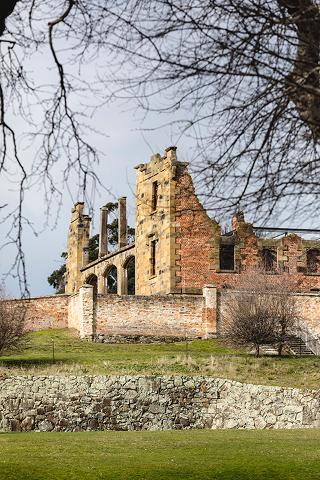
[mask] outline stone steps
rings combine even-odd
[[[286,337],[286,345],[290,351],[294,355],[308,355],[310,356],[315,354],[311,349],[307,347],[306,343],[297,336],[291,335]],[[266,355],[277,355],[278,353],[277,348],[270,344],[265,344],[260,347],[261,354]]]
[[[308,347],[304,341],[297,336],[293,335],[286,337],[286,343],[290,350],[294,355],[314,355],[314,352]]]

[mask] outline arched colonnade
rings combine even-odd
[[[131,249],[126,252],[121,252],[121,254],[110,254],[104,259],[98,260],[90,265],[89,267],[82,270],[83,278],[83,282],[94,286],[94,295],[101,294],[135,295],[135,256]]]

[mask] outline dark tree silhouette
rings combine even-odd
[[[194,138],[193,167],[199,190],[207,198],[206,205],[215,214],[234,210],[240,205],[250,213],[266,217],[289,205],[291,211],[315,216],[319,207],[320,73],[319,63],[320,35],[319,0],[91,0],[20,0],[7,2],[0,10],[0,132],[1,138],[0,175],[14,171],[20,194],[15,209],[0,204],[3,218],[12,220],[7,240],[16,244],[18,253],[13,268],[22,280],[21,288],[27,289],[22,241],[22,227],[29,222],[23,211],[24,191],[36,182],[41,181],[48,206],[59,203],[64,185],[75,175],[79,189],[87,201],[90,181],[95,182],[94,166],[98,153],[90,143],[90,108],[78,101],[90,94],[103,103],[116,97],[135,98],[142,109],[166,114],[165,122],[170,123],[170,114],[175,113],[173,125],[178,135]],[[12,111],[19,111],[28,123],[37,152],[33,168],[28,169],[23,159],[12,123]],[[39,52],[47,51],[55,68],[50,85],[40,85],[28,74],[28,59]],[[81,76],[81,68],[89,62],[97,62],[96,81]],[[62,184],[56,181],[55,166],[58,160],[64,162]]]

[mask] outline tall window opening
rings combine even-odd
[[[156,210],[158,205],[158,181],[154,181],[153,183],[152,181],[152,211]]]
[[[224,245],[223,243],[221,246],[220,244],[220,269],[222,270],[233,271],[234,269],[234,245],[228,244]]]
[[[105,290],[107,294],[117,294],[118,287],[117,274],[117,269],[114,265],[108,269],[105,276]]]
[[[157,251],[156,245],[157,241],[155,240],[151,240],[151,255],[150,264],[151,262],[150,269],[150,274],[151,276],[155,276],[156,274],[156,249]]]
[[[125,271],[125,294],[130,295],[135,295],[135,257],[131,256],[127,261],[124,267]]]
[[[98,280],[96,275],[95,274],[91,274],[90,276],[86,278],[85,283],[93,286],[93,294],[94,300],[97,296],[98,290],[97,286],[97,282]]]
[[[263,248],[260,253],[261,258],[261,262],[262,268],[266,271],[271,272],[275,272],[277,267],[277,254],[275,249],[271,248]]]
[[[318,249],[309,249],[307,252],[307,273],[320,273],[320,250]]]

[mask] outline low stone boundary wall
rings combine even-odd
[[[172,296],[168,295],[164,296],[128,296],[106,295],[97,297],[94,320],[96,335],[132,335],[153,336],[157,337],[162,336],[179,336],[202,337],[204,334],[203,313],[204,301],[202,296]]]
[[[63,431],[108,430],[145,430],[223,428],[269,429],[274,428],[307,428],[320,426],[320,391],[304,391],[277,387],[243,384],[232,381],[207,377],[157,376],[78,376],[64,377],[60,376],[38,377],[12,377],[0,379],[0,431]]]
[[[93,286],[85,284],[80,289],[78,294],[70,296],[68,312],[68,327],[77,329],[81,338],[95,339],[101,341],[115,336],[130,337],[153,337],[157,339],[164,337],[195,338],[199,337],[206,338],[216,335],[215,307],[216,299],[216,289],[209,286],[204,288],[203,296],[199,295],[154,295],[150,296],[108,295],[94,295]]]

